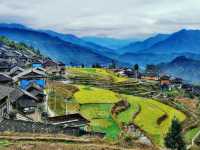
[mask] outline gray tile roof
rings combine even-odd
[[[35,100],[36,101],[38,101],[38,99],[30,93],[24,90],[20,89],[16,88],[18,89],[13,90],[10,94],[10,98],[11,102],[12,103],[16,102],[18,99],[24,95],[25,95]]]
[[[13,90],[14,92],[14,88],[5,86],[1,86],[0,84],[0,100],[6,97],[7,95],[8,97]]]

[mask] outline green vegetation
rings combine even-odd
[[[119,134],[121,130],[116,122],[112,119],[93,119],[90,124],[93,131],[97,131],[106,133],[106,139],[109,140],[117,140]]]
[[[187,144],[188,142],[188,144],[191,143],[192,140],[195,136],[200,130],[200,127],[196,127],[198,128],[194,128],[192,129],[187,132],[186,133],[184,136],[184,138]]]
[[[85,105],[81,105],[80,110],[81,114],[88,119],[103,119],[107,118],[108,119],[112,118],[111,115],[110,111],[111,113],[112,104],[83,104]]]
[[[77,86],[79,87],[79,91],[74,94],[74,97],[78,103],[82,104],[91,103],[115,103],[120,100],[120,99],[119,95],[111,91],[103,89],[97,88],[86,86]]]
[[[186,146],[182,137],[182,128],[180,123],[175,117],[172,121],[171,126],[165,138],[165,146],[168,148],[175,150],[186,150]]]
[[[117,115],[116,121],[117,119],[118,123],[124,123],[128,124],[133,122],[134,116],[135,113],[136,115],[137,111],[139,111],[140,108],[141,107],[133,102],[133,103],[128,102],[132,105],[130,105],[130,109],[129,107],[126,111],[121,112],[119,115]]]
[[[68,85],[56,82],[49,82],[48,85],[48,91],[47,89],[48,95],[48,102],[49,108],[53,111],[58,115],[62,115],[65,114],[66,110],[66,106],[68,110],[69,111],[74,112],[78,111],[79,107],[79,104],[70,102],[72,101],[72,97],[75,92],[79,90],[74,86],[72,85]]]
[[[115,103],[120,100],[119,99],[119,95],[111,91],[87,86],[77,86],[79,87],[79,91],[78,92],[74,94],[74,98],[77,103],[81,104],[80,109],[80,113],[89,120],[90,120],[90,125],[92,130],[106,133],[106,139],[110,140],[114,140],[118,137],[120,130],[119,126],[118,125],[113,119],[112,115],[111,114],[111,109],[113,105],[113,103]]]
[[[94,77],[98,79],[102,79],[109,80],[116,82],[123,82],[128,80],[128,78],[120,76],[111,71],[107,69],[99,68],[67,68],[68,71],[75,76],[90,76]]]
[[[12,143],[6,140],[0,140],[0,149],[4,147],[6,147],[12,144]]]
[[[106,133],[106,138],[109,140],[114,140],[117,138],[120,131],[120,129],[117,124],[113,119],[111,113],[112,104],[82,104],[80,108],[80,113],[86,118],[91,121],[90,124],[91,128],[93,131],[97,131],[101,132]]]
[[[163,139],[168,130],[168,129],[171,124],[172,119],[175,117],[179,119],[180,121],[184,121],[186,118],[186,116],[184,114],[177,110],[171,107],[161,103],[154,100],[131,96],[125,95],[123,95],[134,108],[135,106],[133,105],[138,105],[142,108],[141,109],[138,115],[135,117],[134,122],[142,129],[152,137],[153,141],[157,143],[158,144],[163,145]],[[130,110],[129,110],[122,113],[127,113],[127,115],[124,114],[124,117],[128,117],[126,119],[126,121],[132,118],[130,117],[133,117],[128,115]],[[164,116],[166,115],[167,117],[162,120],[160,124],[158,124],[158,119]]]
[[[10,40],[6,37],[4,36],[0,36],[0,42],[1,42],[8,46],[17,50],[24,51],[29,51],[30,53],[30,51],[40,56],[41,55],[39,50],[34,48],[34,47],[26,45],[25,43],[21,42],[18,43]]]
[[[104,89],[81,85],[75,85],[77,86],[69,85],[64,85],[59,83],[53,83],[54,89],[50,84],[49,88],[54,91],[58,100],[57,99],[55,107],[55,102],[54,95],[50,96],[49,105],[52,110],[57,114],[61,114],[65,113],[66,108],[65,99],[69,100],[72,105],[66,109],[70,112],[79,112],[86,118],[90,121],[90,129],[94,131],[106,132],[106,139],[111,140],[117,139],[121,131],[120,126],[121,128],[122,123],[128,124],[133,122],[148,134],[156,144],[163,145],[164,143],[164,138],[169,128],[174,117],[178,118],[181,122],[185,120],[186,116],[181,112],[169,106],[159,102],[151,99],[133,96],[127,95],[121,95],[112,91]],[[122,99],[127,100],[130,105],[128,109],[120,113],[116,116],[112,116],[111,110],[114,104]],[[70,89],[74,89],[71,92]],[[93,71],[92,69],[88,71]]]

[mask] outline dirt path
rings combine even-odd
[[[0,135],[0,140],[2,140],[15,141],[8,147],[4,149],[7,150],[53,150],[57,149],[62,150],[108,150],[156,150],[153,148],[144,147],[136,148],[127,148],[121,147],[118,145],[110,145],[101,141],[94,139],[81,138],[69,136],[62,137],[46,136],[24,136]]]
[[[46,99],[44,105],[45,111],[48,113],[49,117],[54,117],[56,114],[52,111],[48,105],[48,94],[46,90],[44,92],[46,95]]]

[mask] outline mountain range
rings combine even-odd
[[[143,41],[126,40],[115,39],[102,37],[78,37],[74,35],[70,34],[64,34],[49,30],[44,30],[34,29],[18,24],[0,24],[0,34],[18,42],[24,42],[37,48],[40,49],[41,53],[50,57],[54,59],[62,61],[68,65],[71,61],[75,64],[81,64],[90,65],[96,63],[104,64],[108,64],[114,60],[121,64],[132,65],[136,63],[144,67],[147,64],[156,64],[169,62],[179,56],[185,56],[191,59],[200,59],[200,30],[186,30],[184,29],[174,33],[170,34],[159,34],[149,38]]]
[[[108,47],[108,48],[117,50],[133,42],[133,41],[137,41],[138,40],[134,38],[122,39],[112,38],[106,37],[102,37],[90,36],[86,36],[81,38],[82,39],[85,41],[94,43],[98,45],[100,45],[104,47]],[[118,52],[120,52],[119,50]]]
[[[158,43],[167,39],[170,35],[166,34],[158,34],[158,35],[151,37],[143,41],[133,42],[129,44],[124,47],[123,46],[120,50],[121,53],[131,52],[132,53],[136,53],[143,50],[151,48],[154,44]]]
[[[5,36],[11,39],[12,40],[19,42],[23,42],[36,48],[40,49],[41,53],[56,60],[62,61],[66,64],[70,64],[71,63],[75,64],[80,65],[80,64],[91,65],[95,63],[105,64],[105,65],[110,63],[112,62],[112,58],[111,57],[115,55],[112,51],[106,48],[101,48],[101,46],[96,45],[87,43],[80,39],[70,35],[65,35],[54,32],[47,31],[35,30],[16,24],[9,24],[7,27],[6,24],[1,24],[0,27],[0,34],[1,36]],[[109,57],[106,56],[108,54],[108,55],[113,55]],[[60,37],[63,36],[63,38]],[[106,53],[107,50],[107,54]]]
[[[172,75],[176,77],[180,77],[190,82],[199,83],[200,83],[200,61],[198,60],[191,59],[187,58],[184,56],[180,56],[176,58],[175,59],[168,63],[163,63],[158,65],[160,69],[161,73]]]

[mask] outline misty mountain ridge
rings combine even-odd
[[[170,35],[166,34],[157,34],[156,36],[152,37],[149,38],[143,41],[133,42],[126,46],[120,49],[121,53],[126,53],[128,52],[133,53],[141,51],[145,49],[151,48],[154,44],[158,43],[167,39]],[[149,53],[151,53],[150,51]]]
[[[151,52],[152,53],[158,53],[162,54],[171,53],[183,53],[188,52],[193,53],[200,54],[200,30],[188,30],[184,29],[170,35],[167,39],[154,44],[154,45],[147,49],[142,50],[139,52],[147,53]]]
[[[67,64],[72,63],[81,65],[79,64],[91,65],[95,63],[106,64],[110,63],[112,60],[109,58],[105,56],[99,54],[95,52],[88,48],[82,47],[79,45],[64,41],[57,37],[53,37],[46,33],[32,30],[24,29],[12,28],[0,27],[0,34],[1,36],[5,36],[11,39],[12,40],[19,42],[23,42],[36,48],[40,49],[41,53],[56,60],[62,61]]]
[[[180,77],[187,81],[196,83],[200,83],[200,61],[198,60],[188,58],[184,56],[180,56],[176,58],[175,59],[168,63],[163,63],[159,65],[158,65],[160,69],[161,73],[168,74],[172,75],[176,77]]]

